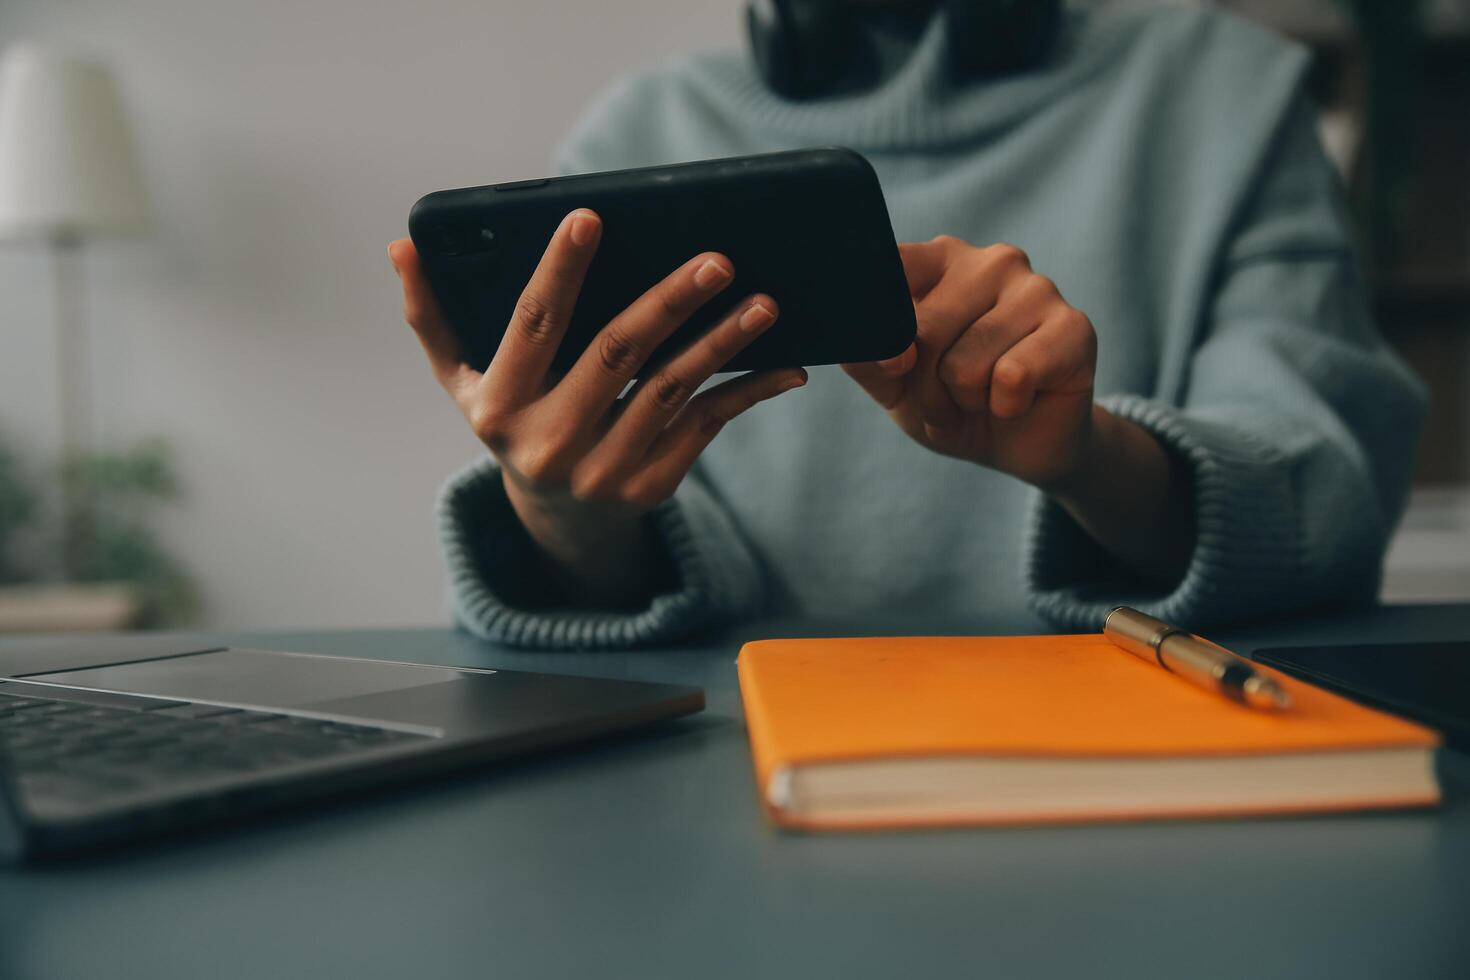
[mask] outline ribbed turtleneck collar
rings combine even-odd
[[[1045,69],[992,80],[955,81],[945,69],[946,28],[944,17],[932,17],[906,61],[872,89],[860,93],[807,101],[790,101],[770,91],[761,80],[747,52],[700,58],[693,65],[689,80],[703,100],[739,118],[745,118],[808,145],[831,143],[872,150],[930,147],[974,140],[1010,125],[1123,56],[1119,50],[1135,33],[1126,28],[1127,14],[1103,15],[1069,8]]]

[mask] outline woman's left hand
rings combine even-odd
[[[1085,469],[1096,424],[1109,421],[1094,415],[1093,393],[1097,346],[1093,325],[1083,313],[1066,303],[1052,281],[1034,272],[1024,252],[1006,244],[979,247],[945,235],[926,242],[899,246],[919,327],[915,343],[900,356],[884,361],[843,366],[914,440],[935,451],[999,470],[1046,490],[1058,489]]]

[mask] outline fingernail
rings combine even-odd
[[[709,289],[729,281],[731,277],[730,271],[723,265],[714,259],[708,259],[699,267],[694,276],[695,284],[702,289]]]
[[[597,220],[585,213],[577,212],[573,214],[570,231],[570,236],[574,244],[584,246],[591,243],[596,233]]]
[[[392,251],[391,242],[387,249],[387,256],[391,265],[395,272],[398,272],[398,267]]]
[[[745,332],[751,332],[768,325],[775,319],[774,313],[769,309],[760,303],[754,303],[740,317],[738,323],[741,330]]]
[[[807,380],[806,376],[803,374],[792,377],[781,384],[780,391],[783,392],[804,386]]]

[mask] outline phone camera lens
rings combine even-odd
[[[500,235],[493,229],[473,225],[469,226],[443,226],[437,230],[440,247],[446,255],[453,257],[473,255],[499,251],[502,243]]]

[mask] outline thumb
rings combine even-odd
[[[895,357],[879,361],[843,364],[842,369],[852,378],[876,401],[885,409],[891,409],[903,398],[907,377],[917,363],[917,348],[914,342],[901,354]]]

